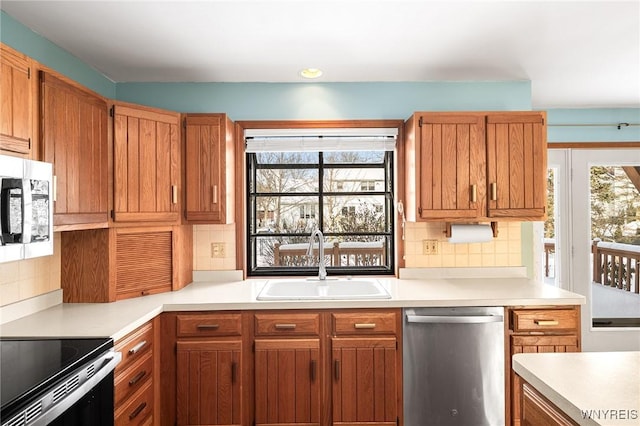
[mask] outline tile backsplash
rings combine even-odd
[[[522,251],[521,222],[498,222],[498,236],[491,241],[486,243],[450,244],[445,236],[445,222],[412,223],[407,222],[405,226],[405,268],[428,267],[475,267],[522,266]],[[438,254],[423,254],[423,240],[438,240]]]
[[[61,262],[60,247],[60,233],[54,233],[54,255],[6,263],[0,263],[0,306],[3,306],[47,293],[61,288],[60,275]]]
[[[498,236],[490,242],[484,243],[458,244],[449,244],[444,234],[445,224],[438,222],[419,223],[405,223],[405,268],[432,267],[489,267],[522,266],[522,251],[521,222],[498,222]],[[193,251],[194,259],[194,270],[236,270],[236,262],[235,251],[236,247],[235,224],[227,225],[194,225],[194,247]],[[426,239],[438,241],[438,254],[423,255],[422,241]],[[218,257],[212,257],[212,243],[224,243],[224,256]]]
[[[195,225],[193,228],[193,266],[194,270],[236,270],[236,245],[235,224],[229,224],[227,225]],[[223,246],[222,256],[218,253],[213,257],[212,243],[221,243]]]

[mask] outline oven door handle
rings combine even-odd
[[[121,352],[109,351],[102,355],[102,367],[98,369],[95,374],[58,403],[45,412],[32,423],[29,426],[35,425],[42,426],[49,424],[68,409],[85,395],[91,391],[94,387],[113,371],[122,358]]]

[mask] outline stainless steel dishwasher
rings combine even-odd
[[[404,309],[403,332],[403,380],[404,422],[405,426],[451,425],[472,426],[490,425],[504,425],[505,419],[504,309],[500,307],[457,307],[453,308],[420,308]]]

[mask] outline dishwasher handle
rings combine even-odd
[[[408,323],[445,323],[468,324],[503,322],[503,315],[460,315],[456,316],[450,315],[419,315],[407,314],[406,317]]]

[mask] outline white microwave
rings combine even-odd
[[[52,164],[36,161],[27,160],[15,157],[0,155],[0,262],[7,262],[53,254],[53,197]]]

